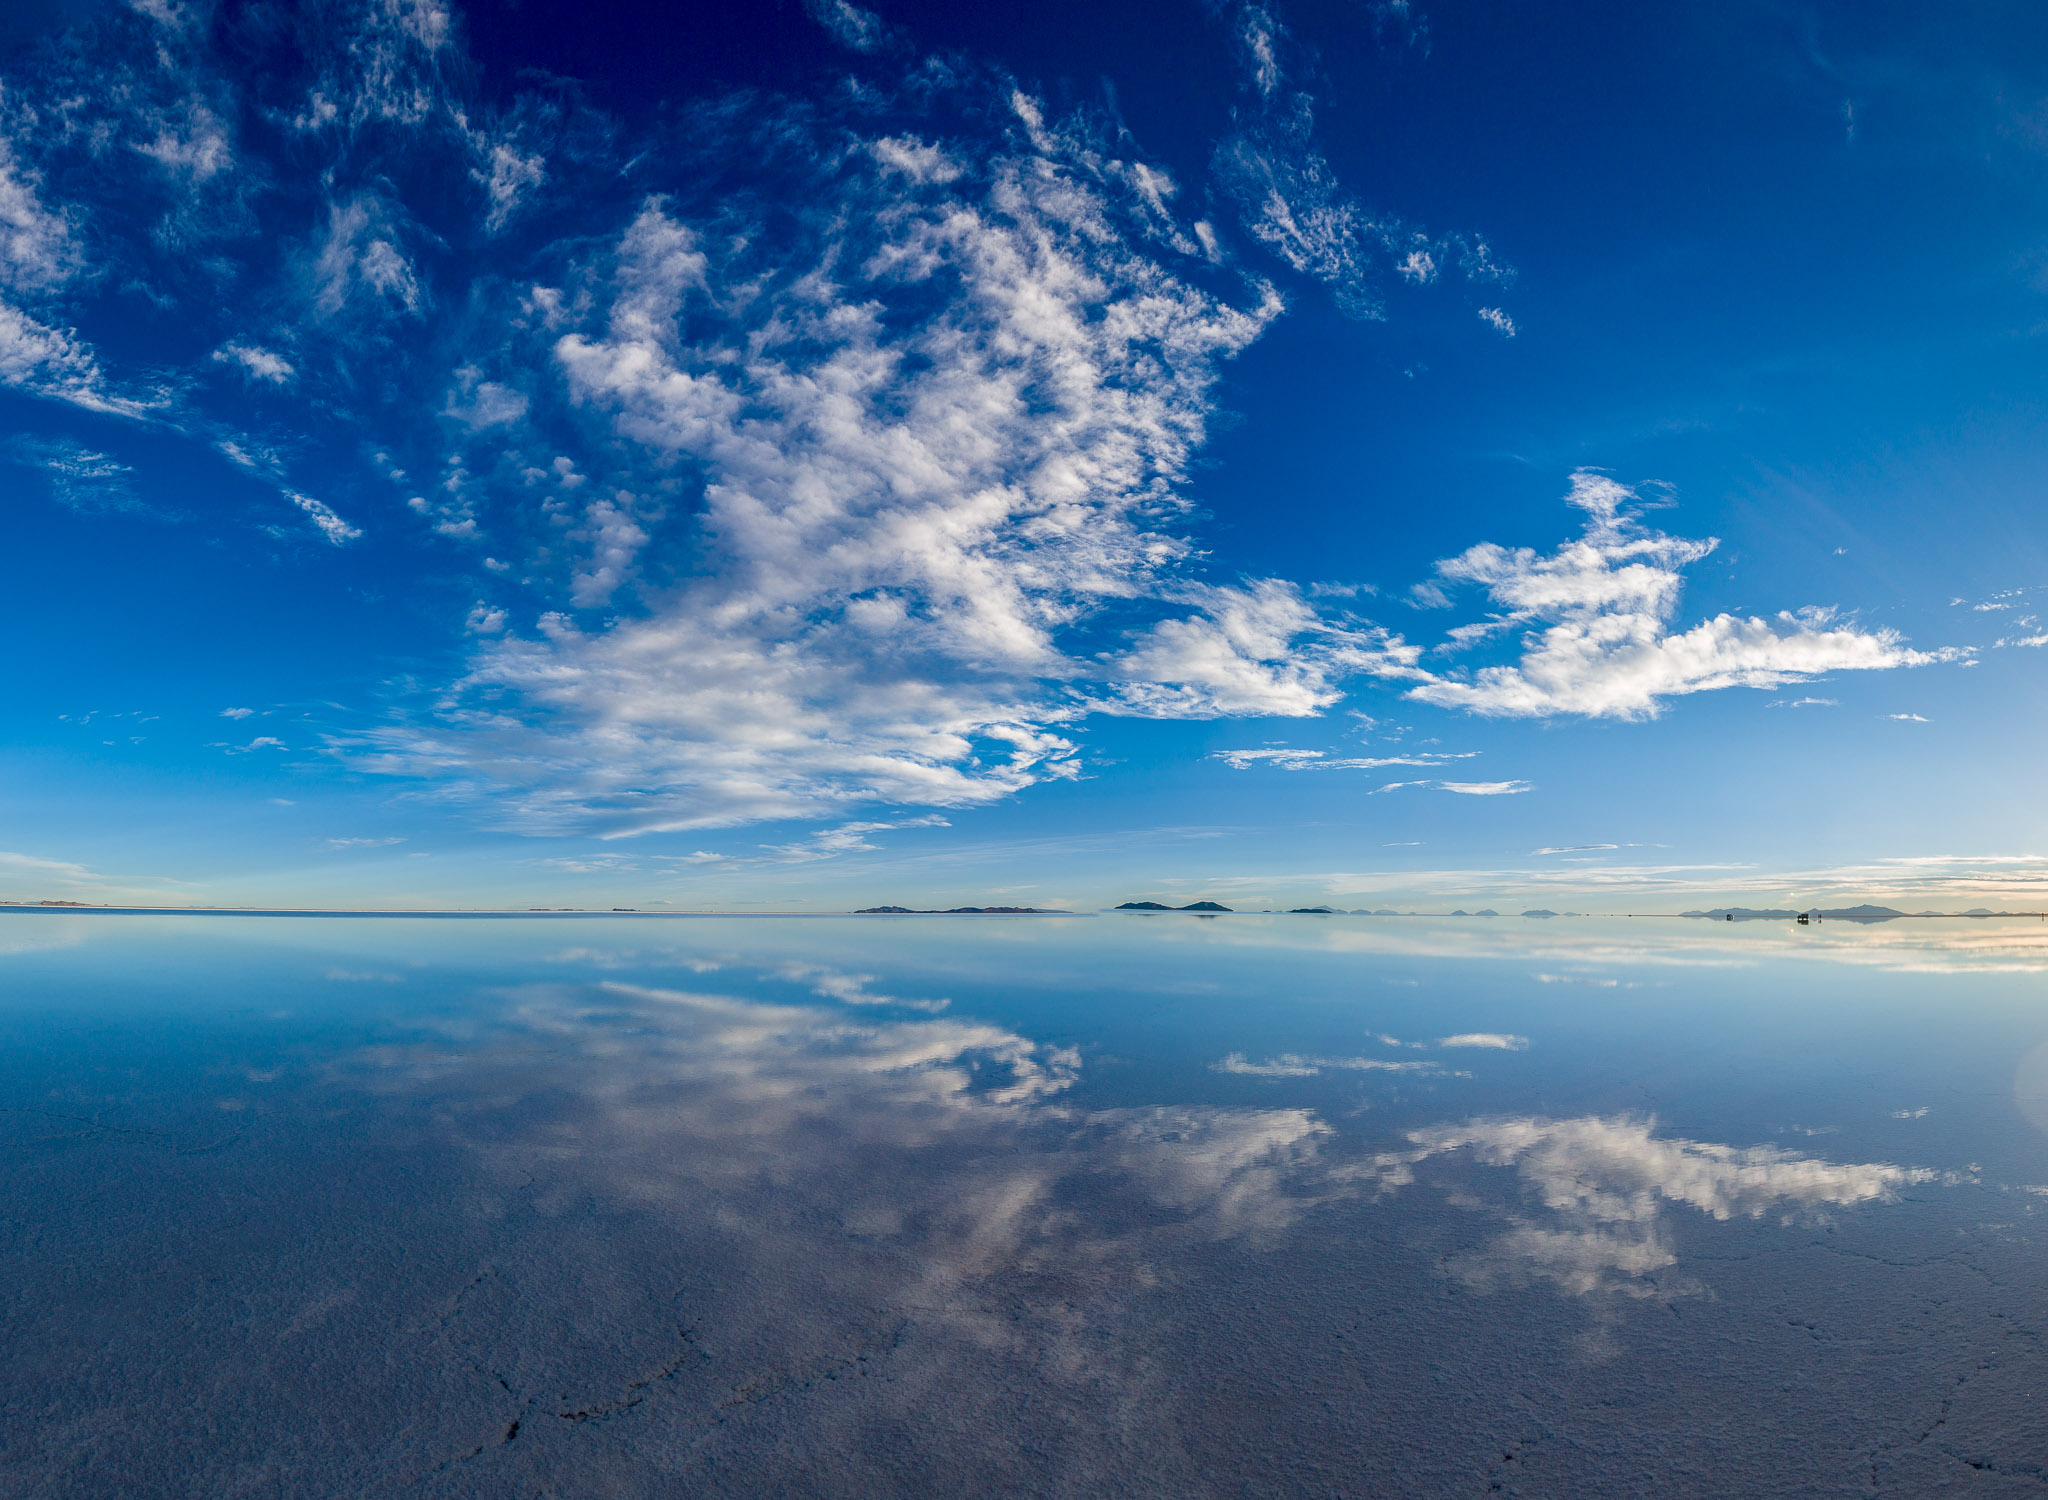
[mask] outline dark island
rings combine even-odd
[[[1212,901],[1203,900],[1178,907],[1147,901],[1123,903],[1113,909],[1119,911],[1136,911],[1153,912],[1182,911],[1220,913],[1232,912],[1231,908]]]
[[[914,909],[891,905],[857,910],[854,915],[987,915],[1072,914],[1060,910],[1010,906],[973,906],[945,909]]]

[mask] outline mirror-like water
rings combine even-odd
[[[428,919],[162,917],[10,912],[0,922],[0,1491],[9,1495],[1324,1494],[1902,1493],[2039,1488],[2048,1474],[2048,1341],[2048,924],[2017,920],[1828,924],[1350,918]]]

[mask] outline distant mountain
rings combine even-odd
[[[1112,909],[1120,911],[1159,911],[1230,912],[1232,909],[1212,901],[1199,901],[1179,907],[1148,901],[1125,902]]]
[[[1184,911],[1207,912],[1231,912],[1231,908],[1212,901],[1203,900],[1185,905],[1177,909]]]
[[[971,914],[1008,915],[1035,914],[1069,914],[1056,909],[1044,909],[1011,906],[965,907],[946,909],[911,909],[898,906],[879,906],[855,911],[855,915],[903,915],[907,914],[928,915],[967,915]]]
[[[1316,914],[1325,915],[1344,914],[1335,909],[1327,906],[1289,909],[1288,914]]]
[[[1492,909],[1482,909],[1473,915],[1484,918],[1498,917],[1499,913]]]
[[[1457,909],[1448,914],[1454,917],[1467,917],[1472,915],[1461,909]]]
[[[1533,909],[1524,911],[1521,915],[1527,918],[1555,918],[1559,913],[1546,909]]]

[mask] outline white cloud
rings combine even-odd
[[[904,828],[947,826],[947,819],[934,815],[893,821],[857,821],[817,830],[798,842],[762,846],[778,862],[804,863],[838,857],[845,854],[872,851],[881,847],[870,841],[869,835]]]
[[[54,499],[70,509],[82,512],[151,513],[134,493],[132,466],[69,438],[42,439],[21,436],[0,445],[0,456],[38,472],[49,482]]]
[[[49,879],[66,884],[84,883],[98,878],[84,866],[68,861],[55,860],[9,851],[0,851],[0,873]]]
[[[287,489],[284,495],[306,514],[312,523],[331,544],[339,546],[361,537],[361,531],[345,521],[322,501]]]
[[[1493,796],[1518,794],[1534,790],[1533,783],[1517,780],[1482,782],[1419,779],[1413,780],[1388,782],[1374,789],[1373,795],[1411,788],[1435,789],[1462,795]]]
[[[1116,696],[1096,706],[1106,713],[1132,712],[1156,718],[1200,718],[1249,715],[1297,717],[1315,716],[1341,697],[1334,680],[1345,673],[1371,669],[1387,675],[1412,675],[1418,654],[1382,632],[1351,630],[1329,624],[1307,604],[1295,584],[1263,579],[1246,588],[1222,587],[1200,590],[1201,614],[1162,621],[1149,628],[1131,649],[1107,659]]]
[[[1474,1032],[1457,1034],[1439,1039],[1437,1045],[1446,1048],[1476,1048],[1502,1050],[1526,1050],[1529,1045],[1528,1038],[1514,1034]]]
[[[1220,760],[1238,770],[1266,767],[1285,771],[1368,770],[1391,766],[1429,767],[1441,765],[1449,761],[1470,758],[1479,752],[1433,753],[1405,756],[1377,757],[1333,757],[1320,750],[1280,748],[1217,751],[1208,758]]]
[[[335,849],[352,848],[376,848],[393,846],[407,841],[402,837],[395,836],[385,837],[338,837],[330,838],[325,841],[327,847]]]
[[[522,205],[546,180],[546,163],[540,155],[521,152],[511,142],[499,140],[483,148],[483,163],[472,169],[472,175],[485,189],[489,202],[485,223],[487,229],[494,233],[503,230]]]
[[[417,316],[424,308],[425,294],[412,263],[398,244],[399,236],[392,207],[377,198],[363,197],[330,206],[328,223],[311,268],[315,308],[329,318],[352,306],[378,313],[398,311]]]
[[[610,603],[618,589],[635,574],[637,557],[650,540],[650,534],[632,515],[633,496],[622,492],[615,498],[595,501],[586,509],[583,528],[569,537],[587,547],[587,561],[574,573],[571,595],[576,606],[589,609]]]
[[[139,153],[155,161],[168,174],[181,180],[188,189],[232,168],[234,151],[219,120],[204,104],[190,99],[175,116],[161,119],[153,139],[133,147]]]
[[[1513,320],[1508,314],[1498,307],[1486,307],[1478,310],[1478,317],[1501,333],[1505,337],[1512,338],[1516,336],[1518,330]]]
[[[1567,501],[1589,513],[1584,535],[1549,554],[1483,543],[1437,565],[1443,581],[1481,585],[1501,611],[1486,622],[1452,631],[1452,643],[1463,648],[1500,632],[1528,627],[1519,664],[1486,666],[1470,676],[1442,675],[1409,691],[1410,698],[1491,716],[1579,715],[1631,719],[1655,717],[1666,697],[1732,686],[1769,687],[1804,682],[1827,672],[1882,669],[1952,659],[1959,653],[1909,650],[1894,630],[1863,630],[1820,609],[1781,614],[1775,623],[1720,614],[1681,633],[1671,633],[1685,567],[1705,557],[1718,543],[1673,537],[1641,526],[1626,510],[1637,493],[1592,470],[1576,472]]]
[[[1287,57],[1293,49],[1287,30],[1259,0],[1238,0],[1215,7],[1234,34],[1246,103],[1238,112],[1237,129],[1216,146],[1211,165],[1216,182],[1235,204],[1243,230],[1292,271],[1330,286],[1340,310],[1357,318],[1377,318],[1383,314],[1374,275],[1384,265],[1415,286],[1430,284],[1454,258],[1465,276],[1481,280],[1506,280],[1513,274],[1495,263],[1486,244],[1456,234],[1432,238],[1389,215],[1368,210],[1341,182],[1328,159],[1314,147],[1315,100],[1309,91],[1291,85]],[[1218,258],[1213,228],[1201,223],[1195,231],[1212,258]]]
[[[529,411],[530,401],[524,393],[505,384],[485,379],[482,371],[473,365],[456,371],[457,383],[448,398],[444,413],[473,431],[519,422]]]
[[[252,716],[255,710],[245,707],[231,707],[220,711],[220,716],[228,719],[239,720]]]
[[[1893,713],[1885,716],[1891,720],[1922,723],[1930,722],[1927,718],[1916,713]]]
[[[1280,308],[1267,293],[1237,308],[1181,279],[1133,237],[1166,203],[1170,185],[1102,155],[1085,133],[1047,125],[1027,99],[1017,109],[1029,149],[934,151],[899,131],[850,163],[791,246],[701,232],[669,202],[649,200],[603,262],[558,300],[554,362],[572,400],[610,425],[642,479],[575,506],[551,547],[572,557],[565,605],[627,612],[601,623],[564,610],[484,648],[444,725],[377,736],[380,767],[468,777],[520,826],[632,831],[823,815],[858,801],[968,807],[1074,770],[1071,724],[1090,711],[1174,717],[1320,713],[1349,671],[1419,672],[1412,647],[1312,608],[1294,585],[1271,579],[1213,586],[1186,577],[1190,547],[1170,529],[1189,458],[1204,434],[1217,365],[1254,340]],[[641,499],[681,466],[702,477],[702,505],[679,509]],[[688,577],[649,587],[645,559],[681,545],[694,561]]]
[[[855,52],[870,53],[879,49],[886,38],[886,30],[876,13],[853,4],[850,0],[806,0],[806,8],[817,22],[842,45]]]
[[[1212,1071],[1247,1076],[1271,1078],[1315,1076],[1325,1070],[1441,1074],[1444,1070],[1433,1062],[1411,1060],[1396,1061],[1369,1057],[1337,1057],[1285,1054],[1260,1062],[1251,1062],[1243,1052],[1235,1052],[1210,1065]]]
[[[94,352],[73,332],[43,323],[0,298],[0,383],[39,397],[63,401],[95,412],[132,417],[144,415],[148,408],[142,401],[115,395],[108,390]]]
[[[37,180],[22,167],[9,142],[0,135],[0,284],[21,291],[36,291],[55,287],[70,279],[78,269],[79,257],[68,221],[61,215],[48,211],[40,200]]]
[[[280,355],[252,344],[229,342],[212,353],[213,362],[238,367],[247,377],[279,385],[290,384],[296,373],[294,366]]]

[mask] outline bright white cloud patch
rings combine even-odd
[[[1438,1046],[1446,1048],[1477,1048],[1497,1050],[1526,1050],[1530,1044],[1524,1036],[1502,1033],[1474,1032],[1457,1034],[1439,1039]]]
[[[70,278],[77,268],[77,254],[68,223],[61,215],[51,212],[41,200],[36,181],[21,164],[5,138],[0,136],[0,284],[18,291],[38,291],[56,286]]]
[[[1667,697],[1732,686],[1776,687],[1839,671],[1891,668],[1948,659],[1952,653],[1914,651],[1889,629],[1864,630],[1819,608],[1781,614],[1774,621],[1721,614],[1679,633],[1672,630],[1686,566],[1709,555],[1717,541],[1678,538],[1644,527],[1625,510],[1637,493],[1600,473],[1575,473],[1568,501],[1590,517],[1582,537],[1549,554],[1483,543],[1437,565],[1445,584],[1479,584],[1500,610],[1488,621],[1451,632],[1453,646],[1469,646],[1500,632],[1526,631],[1519,663],[1484,667],[1468,676],[1446,674],[1410,690],[1410,698],[1491,716],[1579,715],[1631,719],[1654,717]]]
[[[345,521],[323,502],[296,492],[286,491],[287,498],[305,514],[319,532],[331,543],[338,546],[359,538],[362,532]]]
[[[283,357],[263,348],[248,344],[231,342],[216,350],[211,357],[215,362],[237,368],[248,378],[280,385],[289,384],[295,373],[293,366]]]
[[[588,488],[566,459],[532,466],[571,564],[562,608],[483,647],[445,729],[380,736],[385,767],[451,771],[504,790],[518,825],[636,831],[822,815],[854,803],[970,806],[1074,770],[1071,724],[1090,712],[1178,717],[1316,714],[1337,700],[1341,677],[1361,670],[1416,674],[1417,651],[1372,628],[1327,616],[1283,580],[1213,585],[1188,577],[1177,488],[1205,432],[1217,366],[1258,337],[1280,304],[1260,285],[1233,303],[1174,271],[1162,175],[1105,154],[1083,128],[1049,127],[1032,101],[1018,96],[1012,137],[982,153],[893,133],[836,155],[828,191],[790,244],[705,232],[671,200],[649,199],[573,294],[542,290],[529,303],[557,328],[549,355],[571,410],[602,421],[630,456],[626,472]],[[649,569],[688,537],[694,565],[664,584]],[[700,483],[701,507],[679,518],[670,499],[678,470]],[[420,500],[415,507],[446,519],[453,502]],[[627,605],[614,620],[576,613]]]
[[[1742,1148],[1713,1142],[1656,1136],[1653,1119],[1590,1116],[1570,1119],[1516,1118],[1437,1126],[1408,1133],[1413,1150],[1384,1154],[1374,1163],[1387,1187],[1408,1186],[1425,1163],[1461,1158],[1480,1165],[1514,1169],[1523,1203],[1502,1213],[1508,1227],[1485,1251],[1456,1260],[1451,1268],[1481,1290],[1502,1282],[1539,1280],[1576,1294],[1645,1295],[1644,1279],[1677,1263],[1664,1222],[1673,1207],[1683,1207],[1720,1220],[1844,1207],[1894,1198],[1902,1187],[1934,1180],[1933,1172],[1881,1163],[1835,1163],[1769,1146]],[[1482,1209],[1461,1178],[1453,1178],[1461,1202]]]

